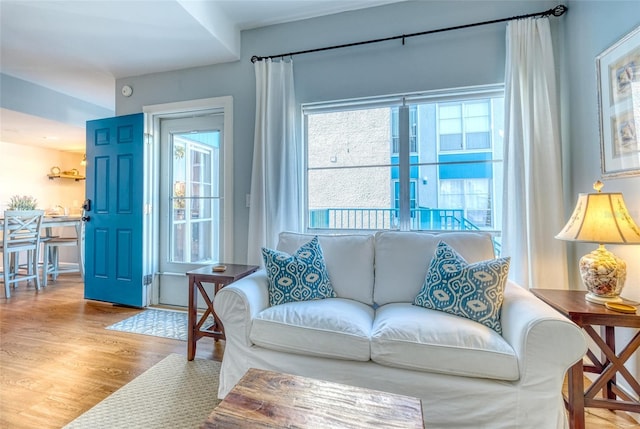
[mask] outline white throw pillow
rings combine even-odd
[[[422,286],[430,261],[434,254],[439,241],[444,241],[457,250],[467,261],[471,263],[494,258],[493,243],[490,234],[474,232],[451,232],[439,233],[384,231],[375,234],[375,277],[374,300],[376,304],[382,305],[394,302],[401,302],[412,303]]]
[[[317,234],[318,240],[322,248],[326,267],[335,292],[338,297],[352,299],[369,305],[373,305],[374,265],[374,237],[370,234],[363,234],[327,235]],[[315,235],[286,232],[282,232],[279,236],[278,250],[289,253],[293,253],[304,243],[312,239]]]

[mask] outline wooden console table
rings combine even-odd
[[[222,264],[226,266],[226,270],[222,272],[213,272],[213,266],[207,266],[187,272],[189,280],[188,317],[188,360],[190,361],[194,359],[196,351],[196,342],[203,337],[211,337],[217,340],[225,338],[224,333],[224,329],[221,322],[215,313],[213,306],[213,298],[217,292],[225,286],[230,284],[257,271],[259,267],[254,265]],[[198,290],[207,305],[205,312],[198,319],[197,302]],[[214,286],[214,296],[210,297],[202,283],[212,283]],[[214,319],[214,324],[206,328],[202,328],[210,314]]]
[[[568,397],[566,403],[572,429],[585,429],[584,408],[589,407],[628,411],[640,413],[640,402],[631,397],[618,386],[617,379],[618,374],[624,379],[637,395],[640,395],[640,385],[633,375],[623,365],[640,346],[640,331],[620,350],[616,350],[615,327],[640,328],[640,317],[636,314],[626,314],[608,310],[605,306],[585,301],[585,291],[538,289],[531,289],[532,293],[578,325],[587,333],[601,351],[600,359],[591,349],[586,352],[591,364],[583,364],[582,360],[572,366],[568,373]],[[599,374],[591,386],[584,390],[584,372]],[[599,335],[593,326],[600,326],[601,330]],[[603,393],[602,398],[595,398],[599,391]]]
[[[348,429],[401,429],[424,429],[421,401],[417,398],[340,384],[298,376],[251,368],[210,415],[201,427],[203,429],[268,428],[329,429],[337,428]]]

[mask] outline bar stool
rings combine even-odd
[[[83,245],[84,223],[80,222],[76,227],[76,237],[62,237],[54,236],[42,241],[44,246],[43,253],[43,287],[47,286],[49,274],[54,282],[56,281],[59,274],[79,272],[81,277],[84,281]],[[60,247],[77,247],[77,262],[71,263],[67,263],[70,265],[60,265]]]

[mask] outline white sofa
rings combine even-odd
[[[446,313],[413,305],[413,300],[421,289],[430,260],[439,241],[445,241],[470,263],[494,258],[493,244],[489,234],[462,232],[436,234],[386,231],[368,235],[319,235],[319,241],[337,298],[288,303],[270,307],[265,269],[221,289],[215,298],[214,307],[225,328],[226,341],[218,395],[222,399],[250,367],[261,368],[417,397],[422,400],[425,425],[429,428],[518,428],[547,429],[568,427],[561,390],[566,369],[583,357],[586,350],[585,337],[579,328],[527,291],[512,282],[507,282],[501,313],[502,335],[480,323]],[[291,254],[314,236],[282,232],[277,249]]]

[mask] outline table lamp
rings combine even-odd
[[[626,278],[626,263],[605,248],[603,244],[640,244],[640,229],[631,217],[629,213],[621,193],[602,193],[603,182],[598,181],[593,185],[597,193],[579,194],[574,211],[567,223],[555,238],[568,241],[599,243],[599,248],[583,256],[578,263],[582,280],[588,292],[584,298],[588,301],[600,304],[623,301],[620,297]]]

